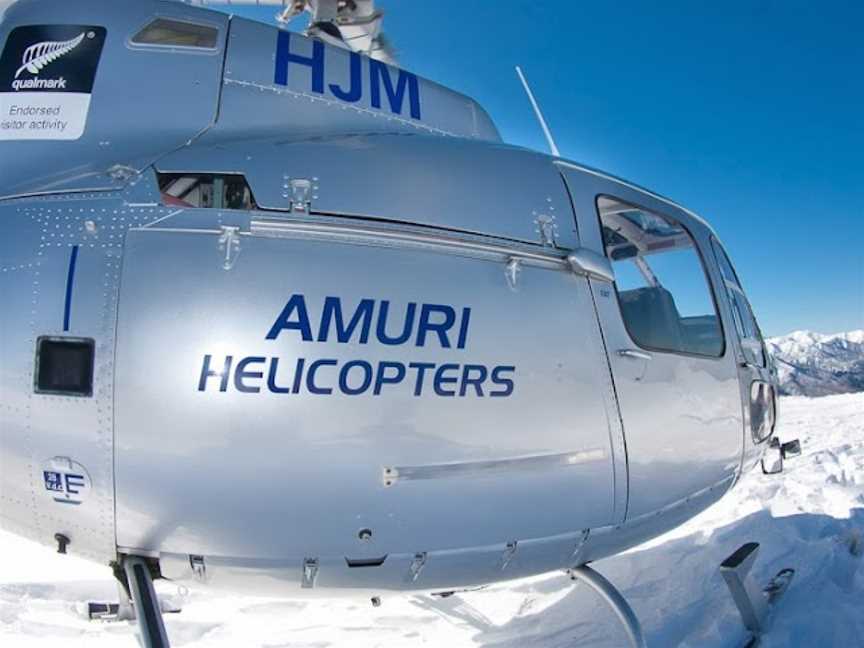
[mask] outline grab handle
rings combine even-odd
[[[634,359],[651,360],[653,356],[649,353],[642,351],[634,349],[621,349],[617,351],[619,356]]]

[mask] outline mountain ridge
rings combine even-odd
[[[864,328],[841,333],[823,334],[804,330],[794,331],[786,335],[766,339],[766,346],[776,362],[780,384],[780,393],[784,395],[799,395],[813,397],[864,391]]]

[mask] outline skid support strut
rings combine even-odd
[[[759,543],[751,542],[741,546],[721,564],[720,571],[727,585],[745,626],[750,634],[745,646],[751,648],[758,646],[760,638],[769,626],[771,618],[771,609],[787,590],[794,576],[794,570],[787,568],[780,571],[764,588],[755,583],[750,572],[755,562],[759,548]]]
[[[586,584],[599,594],[611,608],[622,624],[633,648],[648,648],[638,619],[627,601],[611,582],[587,565],[582,565],[569,570],[569,574],[574,581],[580,581]]]
[[[144,559],[134,556],[130,556],[125,559],[123,564],[136,614],[139,632],[143,648],[170,648],[159,602],[156,595],[149,566]]]

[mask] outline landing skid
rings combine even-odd
[[[723,562],[720,569],[730,591],[749,634],[742,648],[758,648],[762,637],[769,627],[774,606],[785,593],[793,579],[795,571],[789,568],[783,569],[763,588],[759,588],[749,574],[758,553],[759,543],[752,542],[743,545]],[[638,618],[621,593],[606,579],[586,564],[569,570],[571,578],[585,583],[597,592],[609,605],[621,623],[633,648],[648,648]]]
[[[150,567],[144,559],[136,556],[127,556],[122,564],[136,618],[141,642],[143,648],[170,648],[169,642],[162,615],[162,610],[153,583]]]
[[[118,602],[99,602],[91,601],[87,603],[87,613],[89,620],[105,622],[130,622],[138,620],[129,590],[128,579],[124,570],[119,568],[115,568],[115,576],[117,580]],[[158,604],[162,614],[176,614],[182,611],[181,607],[168,600],[160,598]]]
[[[90,603],[89,608],[90,619],[137,621],[142,648],[170,648],[162,614],[181,611],[177,608],[161,605],[154,588],[150,566],[144,558],[129,555],[123,562],[122,568],[114,571],[120,583],[120,602],[116,604]],[[787,590],[794,576],[794,569],[783,569],[763,588],[759,588],[749,575],[758,553],[759,543],[744,544],[722,563],[720,569],[749,634],[742,648],[758,648],[761,637],[770,624],[772,608]],[[633,648],[648,648],[639,620],[626,600],[611,582],[586,564],[567,570],[572,580],[584,583],[600,595],[613,611],[624,629]],[[440,593],[445,596],[454,592]]]
[[[179,612],[179,609],[162,606],[156,594],[149,565],[143,558],[131,556],[125,558],[122,569],[114,572],[120,582],[120,604],[89,603],[90,619],[137,621],[142,648],[170,648],[162,613]],[[586,564],[567,571],[572,580],[583,582],[600,595],[612,609],[622,624],[633,648],[648,648],[638,619],[623,595],[606,579]],[[449,596],[456,592],[445,592],[439,596]]]
[[[611,582],[587,565],[582,565],[571,569],[568,572],[572,580],[583,582],[600,595],[611,608],[621,623],[633,648],[648,648],[638,619],[627,601]]]
[[[749,634],[742,648],[757,648],[764,633],[769,627],[774,606],[787,590],[794,576],[794,570],[787,568],[780,571],[765,588],[760,588],[751,577],[750,572],[759,550],[759,543],[752,542],[743,545],[723,562],[720,569]]]
[[[128,596],[122,586],[118,588],[121,590],[120,603],[104,602],[88,602],[88,607],[87,611],[89,620],[94,621],[112,622],[131,621],[136,621],[135,611]],[[161,614],[174,614],[182,612],[182,608],[167,603],[163,599],[159,599]]]

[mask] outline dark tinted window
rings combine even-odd
[[[139,45],[144,45],[184,47],[207,49],[213,49],[217,46],[218,30],[210,26],[162,18],[157,18],[147,25],[133,37],[131,43]]]
[[[244,176],[239,174],[160,174],[158,178],[163,204],[184,207],[249,210],[257,207],[250,188]]]
[[[723,336],[712,293],[694,241],[685,229],[667,217],[632,206],[611,198],[601,197],[597,201],[606,252],[613,265],[616,289],[623,318],[629,334],[636,344],[649,349],[720,357],[724,350]]]
[[[37,342],[36,369],[36,391],[40,393],[80,396],[91,396],[93,391],[93,375],[94,341],[90,339],[40,337]]]
[[[736,330],[741,343],[742,351],[748,363],[765,368],[767,360],[762,336],[748,300],[745,295],[729,258],[725,251],[716,239],[712,236],[711,241],[712,247],[721,270],[735,321]]]

